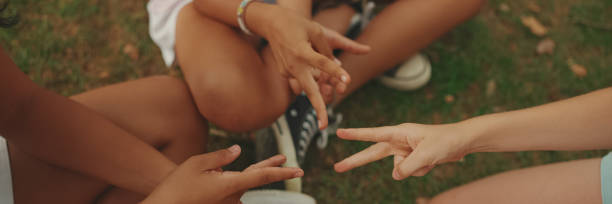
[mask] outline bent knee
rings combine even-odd
[[[201,85],[197,88],[192,88],[196,104],[200,113],[212,123],[225,130],[233,132],[242,132],[254,130],[266,127],[276,120],[278,117],[284,113],[290,102],[288,96],[286,100],[281,97],[276,98],[244,93],[249,91],[234,90],[225,88],[220,88],[224,86],[209,81],[207,86]]]
[[[162,92],[163,96],[161,100],[165,100],[166,107],[162,110],[165,117],[163,125],[161,134],[172,138],[165,138],[169,142],[179,140],[191,140],[194,142],[200,143],[205,141],[208,128],[207,122],[199,112],[197,107],[186,83],[179,79],[168,76],[156,76],[151,79],[156,80],[156,84],[160,87],[156,90]]]

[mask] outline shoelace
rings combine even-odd
[[[302,129],[300,132],[300,136],[299,147],[301,148],[298,148],[297,153],[300,157],[304,157],[306,153],[307,149],[308,146],[316,134],[318,130],[318,128],[316,124],[316,118],[315,116],[316,114],[314,110],[309,111],[311,112],[305,112],[306,116],[304,121],[302,124]]]

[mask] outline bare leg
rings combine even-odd
[[[213,123],[227,130],[239,132],[265,127],[278,118],[286,109],[291,99],[291,95],[287,82],[276,69],[268,48],[260,52],[236,30],[215,20],[198,13],[191,3],[181,10],[177,22],[176,45],[177,59],[184,73],[200,113]],[[483,0],[455,1],[451,0],[431,1],[412,1],[404,0],[393,3],[374,19],[357,40],[373,47],[372,52],[366,56],[343,54],[338,58],[343,62],[343,66],[351,75],[353,80],[345,94],[337,98],[341,100],[369,80],[404,60],[451,28],[474,14]],[[341,9],[343,19],[350,19],[350,12]],[[325,26],[330,24],[321,21]]]
[[[181,11],[177,21],[176,46],[177,58],[201,114],[213,123],[227,130],[239,132],[262,128],[270,124],[284,112],[291,100],[291,96],[288,84],[273,65],[272,57],[266,47],[260,54],[253,44],[244,38],[241,34],[231,27],[202,15],[191,4],[187,4]]]
[[[168,77],[153,77],[145,79],[115,85],[95,90],[73,97],[73,99],[95,110],[148,143],[160,149],[172,160],[178,163],[191,155],[202,153],[205,141],[207,128],[205,120],[199,115],[185,85],[179,80]],[[102,182],[80,174],[50,165],[24,153],[15,146],[9,143],[9,148],[13,178],[14,193],[16,203],[90,203],[96,200],[109,186]],[[133,195],[127,196],[132,199],[138,197]]]
[[[347,88],[346,93],[337,97],[338,103],[348,95],[360,87],[368,81],[413,55],[419,50],[423,48],[458,24],[472,16],[478,11],[484,0],[468,0],[464,1],[446,0],[431,1],[421,0],[398,0],[387,7],[373,19],[362,33],[356,40],[361,43],[371,46],[372,50],[368,55],[356,55],[344,52],[339,58],[347,72],[351,75],[352,81]],[[346,26],[339,26],[337,20],[345,20],[354,14],[347,12],[348,7],[335,9],[335,18],[327,18],[315,17],[317,21],[324,25],[328,25],[336,30],[344,28],[346,31]],[[331,20],[334,22],[324,22]]]
[[[437,196],[429,203],[468,203],[472,204],[485,203],[552,203],[556,204],[563,203],[601,203],[600,165],[601,159],[592,159],[558,163],[518,170],[506,172],[483,179],[452,189]]]

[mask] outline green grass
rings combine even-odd
[[[344,127],[360,127],[398,124],[403,122],[432,123],[448,123],[480,115],[529,107],[574,96],[612,85],[612,24],[606,20],[612,18],[612,0],[536,0],[542,11],[534,12],[526,8],[527,0],[491,0],[478,16],[453,30],[423,51],[431,58],[434,70],[431,82],[423,89],[413,92],[399,92],[384,87],[374,80],[347,99],[339,108],[345,117]],[[180,75],[177,71],[164,68],[160,53],[148,36],[147,17],[144,0],[123,1],[115,0],[51,0],[47,1],[22,0],[11,2],[21,16],[21,23],[15,27],[0,32],[0,42],[16,62],[36,83],[64,95],[71,95],[104,85],[147,76],[161,74]],[[391,180],[392,161],[388,159],[342,174],[335,173],[332,168],[333,163],[368,146],[368,143],[342,141],[332,137],[329,147],[322,151],[311,149],[305,166],[306,174],[304,181],[305,192],[315,197],[321,203],[413,203],[416,197],[430,197],[456,186],[503,171],[554,162],[601,156],[607,151],[492,153],[468,155],[464,162],[439,166],[426,176],[419,178],[411,178],[400,182]],[[542,38],[533,35],[519,22],[522,15],[533,15],[549,28],[548,37],[554,40],[557,47],[552,55],[537,55],[534,48]],[[585,78],[575,77],[566,63],[569,58],[589,69]],[[242,144],[250,151],[253,146],[244,140],[213,138],[212,148],[235,142]],[[137,47],[139,56],[136,61],[123,53],[123,48],[129,45]],[[486,95],[487,83],[494,83],[497,87],[492,95]],[[504,13],[497,8],[503,3],[510,7],[510,11]],[[447,95],[455,96],[455,101],[449,104],[443,99]],[[252,156],[247,155],[242,160],[250,160]]]

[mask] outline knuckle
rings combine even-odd
[[[285,73],[288,74],[290,73],[286,73],[287,71],[290,72],[294,71],[296,68],[296,66],[292,64],[286,66],[286,70]]]
[[[259,184],[263,184],[267,183],[270,178],[269,172],[268,174],[264,169],[255,169],[253,173],[258,176],[257,180]]]
[[[311,22],[311,26],[312,25],[310,28],[312,29],[310,29],[312,34],[316,36],[321,36],[323,33],[323,29],[321,25],[319,23],[315,22]]]
[[[323,29],[322,26],[321,26],[317,24],[315,31],[315,35],[323,40],[324,40],[325,34]]]
[[[321,67],[326,67],[330,66],[330,60],[324,57],[318,57],[316,60],[316,64],[320,66]]]
[[[299,59],[304,59],[308,57],[310,53],[308,49],[310,46],[310,44],[300,44],[302,45],[298,46],[300,48],[291,49],[291,51],[290,51],[292,55],[297,57]]]
[[[273,178],[271,174],[264,174],[262,178],[262,183],[265,184],[273,182]]]

